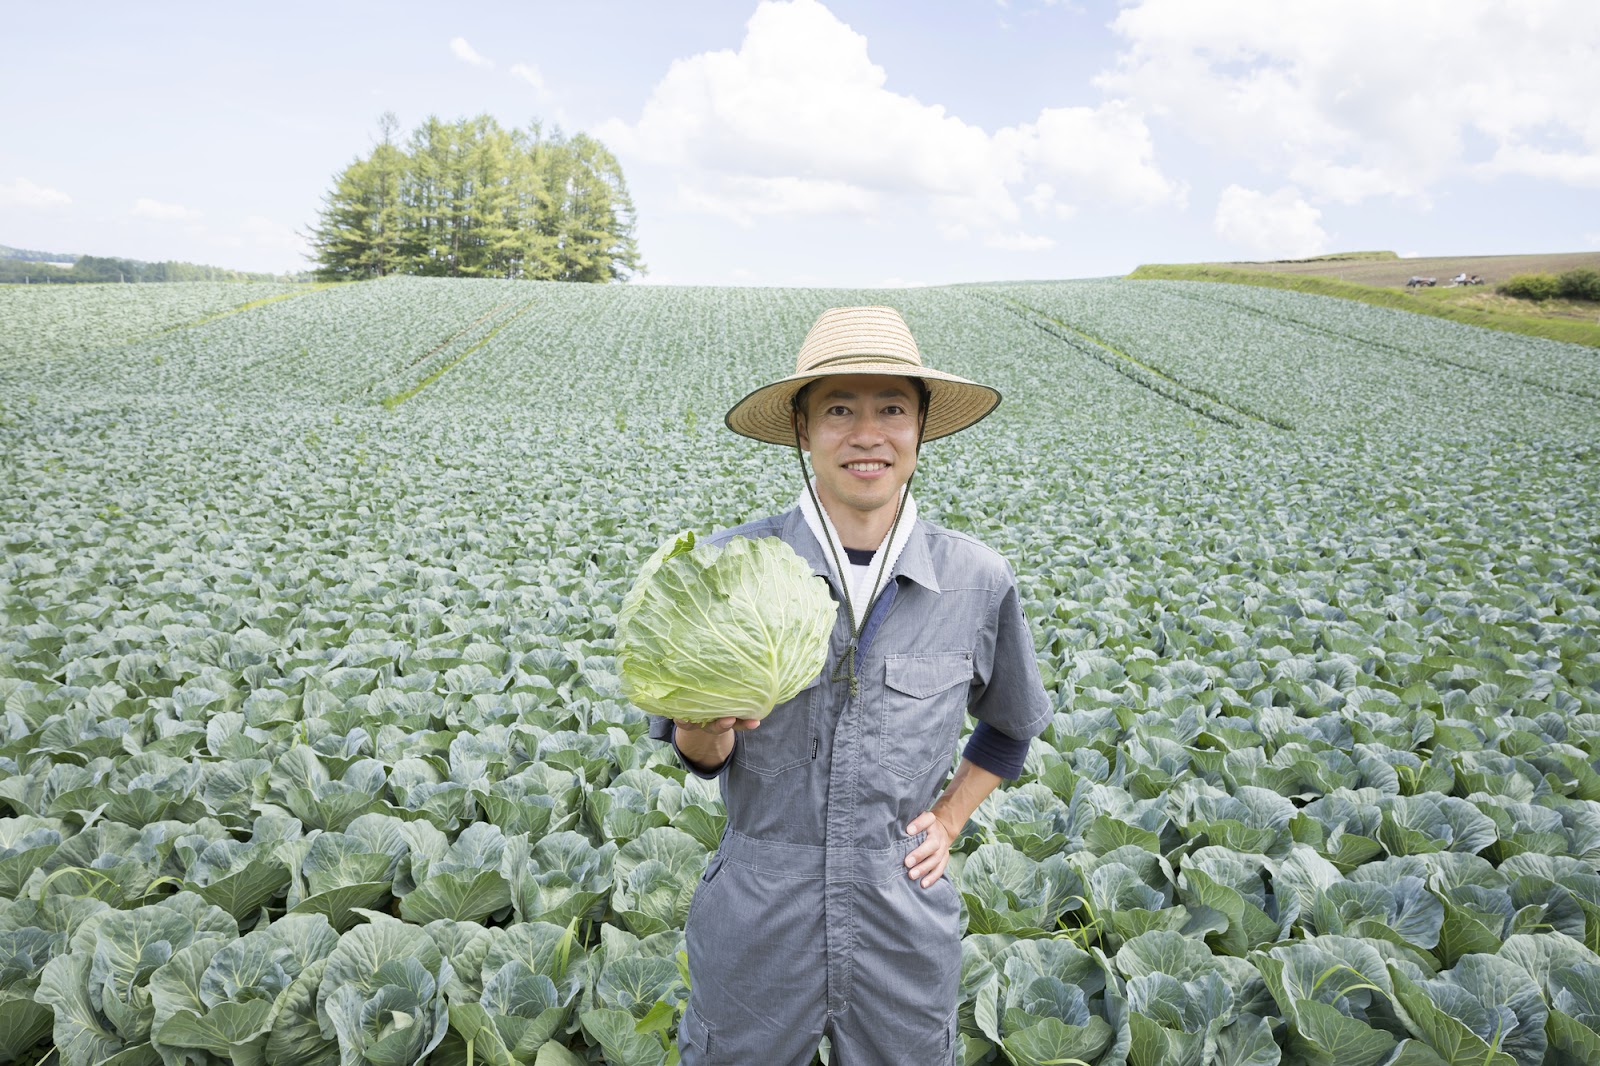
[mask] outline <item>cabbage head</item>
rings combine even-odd
[[[778,704],[793,697],[823,669],[837,608],[825,585],[791,547],[777,538],[732,538],[721,549],[686,531],[661,546],[645,564],[619,611],[616,647],[624,694],[646,711],[697,724],[728,715],[761,720]]]

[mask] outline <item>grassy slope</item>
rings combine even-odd
[[[1431,300],[1413,293],[1320,277],[1198,264],[1146,264],[1127,275],[1132,279],[1188,280],[1252,285],[1348,299],[1376,306],[1399,309],[1492,329],[1600,348],[1600,324],[1540,317],[1535,315],[1486,310]]]

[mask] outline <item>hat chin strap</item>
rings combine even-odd
[[[886,550],[880,554],[878,573],[872,586],[874,593],[858,618],[850,591],[850,581],[843,567],[811,477],[806,467],[798,427],[798,411],[791,408],[791,426],[794,432],[795,451],[802,473],[802,481],[817,512],[825,543],[840,581],[840,585],[850,623],[850,637],[843,657],[829,680],[836,683],[848,679],[851,698],[859,696],[859,679],[856,667],[856,654],[860,637],[873,606],[882,595],[881,585],[890,551]],[[904,501],[909,494],[910,485],[915,475],[914,468],[904,484],[897,500],[895,515],[889,531],[887,544],[892,546],[904,509]],[[925,403],[919,419],[916,453],[919,457],[927,413]]]

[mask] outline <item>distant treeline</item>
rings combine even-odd
[[[70,266],[80,256],[64,253],[53,253],[34,250],[11,248],[0,244],[0,260],[7,259],[15,259],[64,264]]]
[[[12,284],[31,283],[146,283],[212,281],[257,281],[300,280],[304,278],[238,271],[216,267],[173,261],[151,263],[131,259],[85,256],[79,257],[69,266],[26,260],[18,256],[0,255],[0,283]],[[44,253],[23,252],[27,256],[40,255]]]
[[[536,123],[527,130],[506,130],[487,114],[450,123],[429,116],[403,143],[397,143],[398,121],[389,113],[380,120],[380,143],[337,175],[311,236],[320,280],[373,278],[393,274],[601,282],[625,279],[643,270],[634,238],[634,210],[619,163],[599,141],[583,133],[546,132]]]

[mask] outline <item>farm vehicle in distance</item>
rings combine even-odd
[[[1478,285],[1482,285],[1486,283],[1482,276],[1475,274],[1469,275],[1463,272],[1450,280],[1448,287]],[[1421,287],[1435,287],[1438,283],[1438,279],[1434,277],[1413,276],[1409,277],[1405,285],[1409,290]]]

